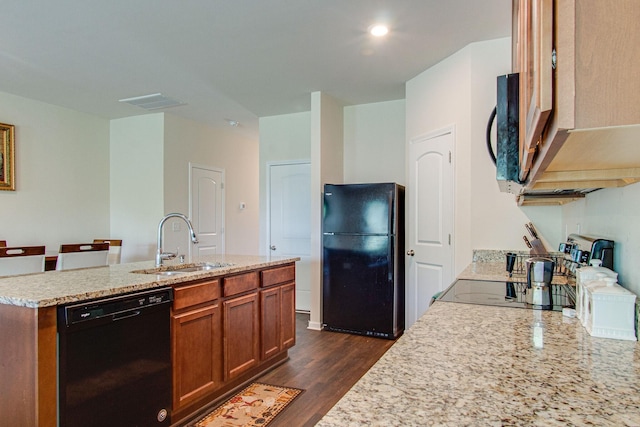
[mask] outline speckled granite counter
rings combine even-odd
[[[479,250],[475,250],[473,254],[473,262],[464,270],[458,275],[458,279],[490,280],[503,281],[526,281],[525,263],[526,259],[530,256],[528,252],[522,251]],[[518,256],[512,277],[509,276],[505,268],[505,256],[507,252],[515,253]],[[568,281],[566,276],[562,274],[554,274],[552,281],[555,284],[566,284]],[[551,253],[551,257],[555,260],[562,258],[562,254],[558,253]]]
[[[565,318],[558,312],[452,303],[437,301],[388,351],[321,420],[316,426],[454,426],[551,425],[640,426],[640,345],[636,342],[590,337],[576,318]],[[478,262],[470,265],[459,277],[492,280],[494,272],[502,281],[504,277],[504,263],[491,262],[485,263]]]
[[[505,281],[526,282],[526,275],[523,273],[515,273],[510,278],[508,274],[505,270],[504,262],[488,262],[484,263],[471,263],[466,269],[462,271],[458,277],[458,279],[471,279],[478,280],[501,281]],[[568,280],[567,276],[558,275],[554,275],[552,279],[552,283],[557,284],[566,284]]]
[[[23,306],[33,308],[51,306],[77,301],[114,295],[178,283],[187,280],[230,274],[247,270],[279,265],[297,261],[300,258],[261,256],[235,255],[193,257],[191,263],[227,263],[232,265],[212,270],[187,273],[173,276],[161,276],[153,274],[132,273],[132,271],[154,269],[154,261],[148,261],[115,265],[104,267],[62,271],[52,271],[36,274],[0,278],[0,304]],[[167,262],[167,266],[177,265],[177,261]]]

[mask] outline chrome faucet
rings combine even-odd
[[[163,235],[162,231],[164,223],[170,218],[179,218],[185,221],[188,227],[190,234],[190,238],[193,243],[197,245],[198,241],[192,225],[189,219],[185,215],[178,213],[171,213],[163,217],[158,226],[157,235],[157,247],[155,263],[156,267],[159,267],[163,265],[163,259],[171,259],[175,258],[177,254],[168,252],[163,252],[162,245],[163,247]]]

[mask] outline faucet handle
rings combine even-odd
[[[172,259],[176,258],[177,254],[176,253],[168,252],[164,252],[160,254],[162,259]]]
[[[178,257],[180,263],[184,263],[185,261],[185,254],[181,254],[180,251],[180,247],[176,247],[176,249],[175,256]]]

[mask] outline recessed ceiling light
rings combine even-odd
[[[388,27],[384,25],[380,24],[376,24],[376,25],[371,26],[369,30],[370,34],[377,37],[381,37],[387,34],[389,31]]]

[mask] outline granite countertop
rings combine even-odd
[[[530,252],[520,251],[478,250],[474,250],[473,257],[473,262],[466,267],[456,278],[461,279],[486,280],[501,281],[526,282],[526,259],[531,257]],[[571,279],[566,276],[566,271],[562,265],[557,265],[556,272],[552,279],[552,284],[570,284],[575,285]],[[512,276],[507,273],[505,263],[505,256],[507,252],[514,253],[517,255],[517,259]],[[553,252],[549,256],[558,264],[562,264],[558,261],[563,258],[563,254],[557,252]]]
[[[391,426],[538,425],[561,426],[569,425],[640,426],[640,347],[637,342],[591,337],[576,318],[564,317],[560,312],[486,306],[436,301],[429,309],[387,352],[320,421],[316,426]],[[504,280],[504,262],[473,262],[458,278],[494,280],[495,275]]]
[[[476,280],[499,281],[526,282],[526,274],[522,273],[515,273],[511,276],[506,272],[504,262],[473,262],[458,275],[457,279],[469,279]],[[552,284],[567,284],[571,281],[567,276],[561,275],[554,275],[552,279]]]
[[[155,269],[154,260],[92,268],[62,271],[50,271],[43,273],[5,277],[0,278],[0,304],[22,306],[34,308],[52,306],[72,302],[115,295],[179,283],[195,279],[225,275],[298,261],[296,257],[253,256],[249,255],[223,255],[217,256],[193,257],[189,264],[202,263],[210,263],[231,264],[214,270],[193,272],[172,276],[164,276],[153,274],[132,273],[132,271]],[[180,265],[177,261],[164,262],[167,267]]]

